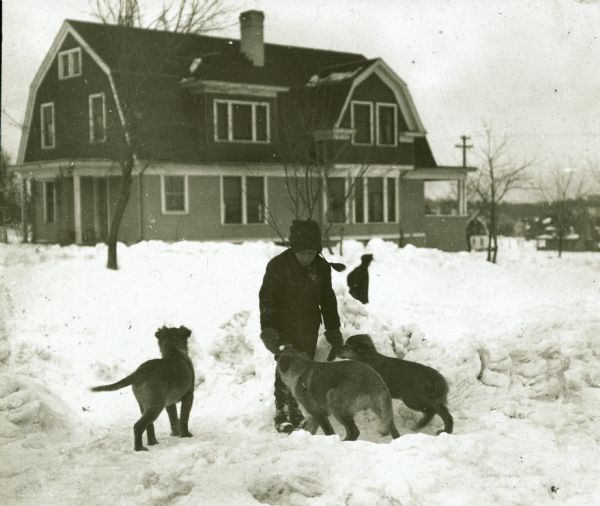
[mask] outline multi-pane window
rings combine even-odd
[[[376,178],[367,178],[368,211],[368,221],[372,223],[375,222],[384,222],[383,210],[384,208],[383,178],[378,177]]]
[[[344,223],[346,219],[345,203],[346,199],[346,180],[342,177],[331,177],[327,179],[327,218],[330,223]]]
[[[106,116],[105,97],[103,92],[98,94],[89,95],[89,118],[90,138],[90,142],[104,142],[106,139]]]
[[[381,104],[377,103],[377,143],[380,145],[397,145],[396,124],[396,116],[397,112],[395,104]]]
[[[397,222],[397,196],[396,179],[392,177],[365,177],[354,179],[354,223],[372,223],[393,222]]]
[[[269,142],[270,138],[269,111],[269,104],[260,102],[233,101],[221,100],[215,100],[214,105],[214,129],[215,141],[238,142]]]
[[[352,102],[352,128],[354,129],[353,140],[354,144],[372,144],[372,104],[368,103]]]
[[[54,102],[41,104],[40,109],[41,135],[41,147],[46,149],[55,147],[55,119]]]
[[[60,52],[58,56],[58,64],[59,78],[64,79],[81,75],[81,47],[69,50]]]
[[[397,205],[396,190],[396,178],[386,178],[387,204],[387,222],[396,222],[396,209]]]
[[[163,214],[182,214],[187,213],[187,185],[186,176],[162,176],[162,210]]]
[[[44,181],[43,186],[44,215],[44,219],[45,223],[55,223],[55,208],[56,204],[55,181]]]
[[[364,212],[364,180],[361,176],[354,179],[354,197],[355,223],[364,223],[365,219]]]
[[[261,176],[223,176],[222,181],[222,198],[223,208],[222,215],[224,224],[240,224],[265,223],[265,204],[266,206],[265,178]]]

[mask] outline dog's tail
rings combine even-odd
[[[91,391],[96,392],[109,391],[113,391],[121,389],[127,386],[132,385],[134,376],[135,376],[135,372],[115,383],[107,385],[102,385],[89,388]]]
[[[394,423],[393,415],[392,402],[391,396],[386,386],[386,389],[382,391],[376,396],[374,410],[379,417],[380,423],[379,431],[381,435],[390,435],[395,439],[399,437],[400,435]]]

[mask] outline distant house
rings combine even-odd
[[[91,244],[106,240],[109,225],[115,211],[120,185],[119,155],[124,136],[123,109],[139,107],[140,119],[135,140],[138,158],[129,199],[118,238],[128,243],[144,240],[218,240],[235,241],[277,238],[273,224],[286,231],[292,217],[286,172],[289,154],[282,151],[282,138],[290,123],[305,114],[304,103],[317,104],[318,117],[309,133],[314,153],[340,152],[328,165],[328,179],[319,204],[323,219],[331,223],[331,237],[403,239],[413,244],[452,250],[464,249],[466,217],[465,183],[468,168],[438,166],[432,154],[423,125],[405,82],[380,58],[368,59],[360,54],[269,44],[263,41],[263,12],[250,11],[240,14],[241,40],[129,28],[70,20],[64,22],[31,85],[16,170],[31,201],[29,220],[35,242]],[[455,217],[426,216],[424,209],[424,182],[443,180],[459,181],[459,212]],[[125,68],[112,42],[126,32],[133,52]],[[175,41],[177,49],[161,72],[150,71],[162,48]],[[139,86],[147,104],[128,103],[124,98],[131,86]]]
[[[562,239],[559,236],[557,227],[554,225],[552,217],[548,216],[541,220],[544,227],[543,233],[536,236],[536,241],[537,249],[542,250],[558,250],[560,241],[560,248],[564,251],[600,251],[600,198],[597,196],[589,196],[585,201],[572,221],[572,223],[564,233]]]

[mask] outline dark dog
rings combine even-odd
[[[416,428],[424,428],[437,413],[444,421],[444,430],[439,432],[453,433],[453,418],[446,407],[447,401],[448,386],[444,377],[436,370],[427,366],[413,362],[385,356],[378,353],[370,336],[362,334],[349,337],[337,356],[362,362],[370,366],[381,375],[388,387],[392,398],[401,400],[411,409],[424,413]]]
[[[170,422],[172,436],[193,437],[187,428],[194,395],[195,376],[192,362],[188,355],[188,339],[192,332],[184,326],[177,328],[161,327],[155,334],[157,338],[162,358],[148,361],[139,366],[137,370],[130,375],[115,383],[108,385],[93,387],[92,392],[113,391],[131,385],[142,414],[141,418],[134,424],[134,449],[147,451],[142,442],[143,434],[146,430],[148,446],[157,444],[153,423],[166,406]],[[181,400],[181,413],[178,421],[176,405]]]
[[[291,346],[287,346],[278,359],[277,371],[298,402],[310,416],[309,425],[313,435],[321,427],[326,435],[333,435],[334,431],[328,418],[331,414],[345,427],[346,433],[345,440],[356,440],[360,433],[354,421],[354,414],[369,407],[379,417],[381,435],[391,434],[394,439],[400,436],[394,424],[390,393],[382,379],[373,369],[358,362],[340,362],[324,363],[312,361],[306,354],[295,351]]]

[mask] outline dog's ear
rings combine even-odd
[[[166,337],[168,330],[166,326],[164,326],[160,328],[155,332],[155,337],[158,339],[160,339],[164,337]]]
[[[186,327],[182,325],[182,326],[179,327],[179,332],[181,337],[188,338],[191,336],[191,330]]]

